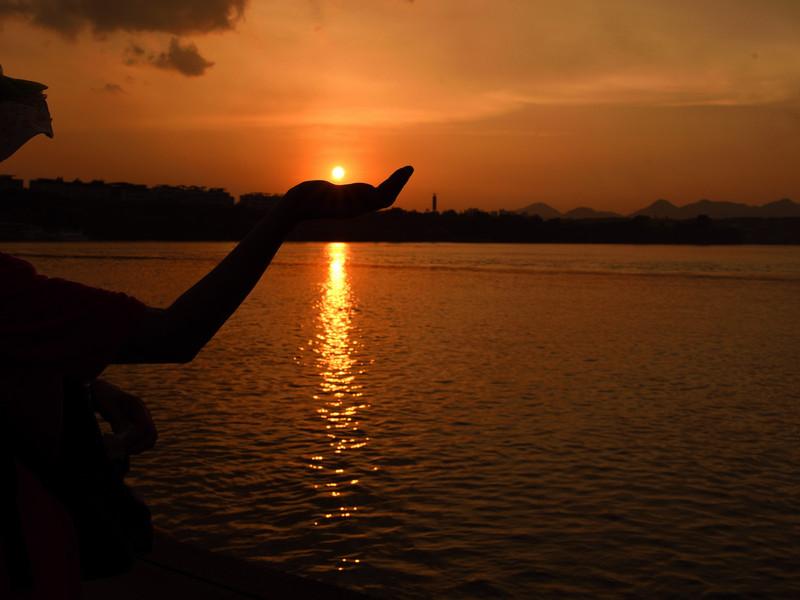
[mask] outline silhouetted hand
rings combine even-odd
[[[285,195],[283,200],[294,217],[298,220],[351,217],[389,207],[395,200],[413,173],[412,166],[406,166],[396,171],[387,179],[377,187],[364,183],[357,183],[338,185],[325,181],[306,181],[290,189]]]
[[[93,384],[93,397],[96,411],[109,423],[114,434],[111,438],[105,439],[110,458],[125,458],[119,455],[139,454],[154,447],[158,436],[156,427],[147,408],[141,399],[120,389],[104,380],[96,380]]]
[[[151,309],[146,312],[142,322],[115,359],[119,363],[185,363],[191,361],[238,307],[257,283],[290,231],[301,220],[322,218],[352,217],[391,206],[413,173],[413,167],[407,166],[398,170],[377,187],[363,183],[337,185],[324,181],[311,181],[302,183],[290,189],[276,205],[266,214],[234,249],[210,272],[182,295],[167,310]]]

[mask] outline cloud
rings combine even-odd
[[[106,83],[101,90],[106,93],[115,94],[125,93],[124,92],[123,88],[119,85],[115,83]]]
[[[0,0],[0,24],[4,18],[13,17],[23,18],[40,27],[58,32],[73,39],[83,30],[88,29],[100,36],[116,32],[144,32],[167,33],[175,36],[231,30],[243,16],[248,0],[4,0]],[[157,54],[150,54],[138,43],[131,44],[126,52],[124,62],[129,65],[147,63],[162,69],[176,71],[187,76],[202,76],[214,63],[203,57],[194,43],[181,44],[179,37],[173,37],[167,49]]]
[[[132,66],[137,64],[145,60],[146,50],[140,45],[134,42],[129,45],[125,52],[125,64]]]
[[[173,37],[170,42],[169,47],[164,51],[157,53],[150,52],[137,43],[131,43],[126,50],[124,62],[131,67],[140,64],[148,64],[164,70],[174,70],[186,76],[194,77],[203,75],[214,63],[206,59],[200,54],[196,45],[188,42],[183,45],[178,37]]]
[[[205,33],[232,29],[243,16],[247,0],[131,0],[119,1],[97,0],[0,0],[0,18],[11,15],[26,18],[39,26],[57,31],[72,37],[86,27],[99,34],[121,31],[134,32],[162,32],[176,34]]]
[[[211,67],[214,63],[207,60],[199,54],[196,44],[190,43],[181,46],[179,39],[175,37],[171,39],[169,48],[166,52],[162,52],[151,62],[154,66],[164,69],[173,69],[187,76],[200,76],[204,74],[207,69]]]

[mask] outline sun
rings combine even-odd
[[[345,169],[342,166],[338,165],[331,170],[331,175],[333,179],[337,181],[341,181],[344,177],[346,173]]]

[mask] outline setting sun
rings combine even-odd
[[[338,165],[331,170],[331,175],[334,180],[339,181],[343,179],[346,173],[345,169],[342,166]]]

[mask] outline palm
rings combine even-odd
[[[413,168],[409,166],[397,170],[387,179],[377,187],[364,183],[356,183],[344,185],[338,185],[325,181],[306,181],[294,187],[287,192],[284,198],[289,204],[299,219],[332,218],[351,217],[389,207],[394,202],[413,172]]]

